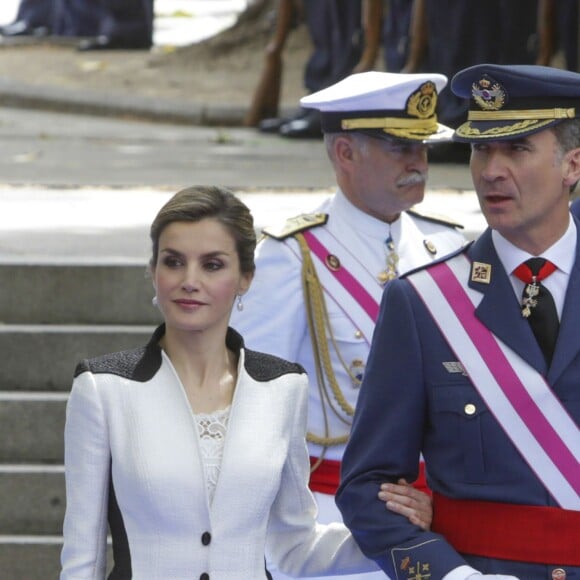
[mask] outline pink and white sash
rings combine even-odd
[[[350,251],[341,246],[339,253],[332,250],[339,242],[324,228],[317,228],[303,232],[304,237],[311,251],[312,257],[321,283],[325,291],[339,306],[361,332],[370,345],[379,311],[383,288],[376,279]],[[340,268],[333,269],[326,263],[329,255],[334,255],[340,254]]]
[[[580,433],[578,427],[546,382],[545,378],[485,327],[475,316],[475,310],[483,297],[480,293],[468,287],[466,283],[470,276],[471,263],[463,253],[451,259],[411,275],[408,279],[420,296],[479,393],[506,433],[542,483],[562,508],[580,511]]]

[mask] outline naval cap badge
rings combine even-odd
[[[437,103],[437,90],[435,85],[432,81],[427,81],[420,86],[417,90],[410,95],[407,101],[407,114],[411,116],[426,119],[434,116]]]

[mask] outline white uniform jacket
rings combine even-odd
[[[242,333],[249,348],[267,352],[298,363],[304,367],[310,379],[308,431],[318,436],[325,436],[325,421],[327,421],[330,438],[348,435],[352,418],[343,411],[330,394],[330,405],[318,386],[309,330],[301,276],[302,258],[296,239],[290,235],[281,240],[267,236],[258,246],[256,261],[257,269],[251,288],[244,298],[244,312],[234,312],[231,324]],[[387,250],[385,242],[389,234],[393,237],[399,258],[398,269],[400,274],[439,258],[462,247],[466,241],[455,225],[439,220],[426,218],[412,212],[404,212],[397,221],[389,225],[359,210],[349,202],[340,189],[314,212],[328,215],[326,223],[316,226],[312,232],[324,229],[333,245],[328,248],[341,264],[347,263],[347,258],[357,262],[359,270],[367,273],[358,277],[358,282],[376,296],[379,304],[383,287],[376,276],[385,270]],[[322,282],[325,302],[336,346],[330,348],[331,364],[339,386],[349,406],[355,408],[360,384],[353,382],[348,371],[361,378],[368,358],[374,323],[367,332],[349,307],[342,299],[343,289],[329,283]],[[324,458],[341,461],[345,445],[335,445],[326,450]],[[310,455],[321,457],[322,447],[310,442]],[[318,261],[315,265],[318,271],[321,265]]]
[[[305,441],[308,380],[301,367],[271,356],[244,349],[242,338],[230,328],[227,345],[239,355],[238,380],[234,395],[220,473],[213,502],[209,503],[195,420],[183,388],[170,360],[157,344],[165,329],[161,326],[146,347],[81,362],[77,369],[67,410],[65,449],[67,505],[64,527],[61,580],[104,579],[106,572],[106,535],[109,522],[115,556],[114,579],[166,580],[178,579],[243,580],[266,578],[265,554],[287,572],[295,576],[377,569],[375,564],[363,557],[343,525],[321,526],[316,523],[316,505],[308,489],[309,465]]]

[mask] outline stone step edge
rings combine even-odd
[[[20,464],[14,463],[4,463],[0,465],[0,475],[24,474],[25,475],[49,473],[52,474],[64,474],[65,469],[63,464],[36,464],[24,463]]]
[[[99,256],[89,255],[81,257],[75,256],[68,257],[64,256],[33,256],[29,258],[21,255],[14,256],[4,255],[0,255],[0,267],[16,266],[21,267],[34,267],[38,266],[45,267],[77,267],[82,268],[103,267],[122,267],[141,268],[146,269],[148,264],[147,256],[142,258],[127,256]]]
[[[35,402],[66,402],[69,397],[69,392],[37,391],[0,391],[0,402],[24,402],[28,401]]]
[[[12,332],[28,333],[39,332],[47,332],[60,333],[79,332],[106,333],[116,332],[131,333],[139,333],[150,332],[155,328],[155,324],[128,325],[116,324],[117,325],[105,324],[0,324],[0,332],[6,334]]]
[[[0,544],[28,544],[32,545],[39,544],[63,544],[63,537],[56,535],[0,535]]]

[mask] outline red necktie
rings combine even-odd
[[[526,283],[522,297],[522,315],[527,318],[543,353],[549,367],[552,358],[559,329],[559,321],[553,297],[544,285],[539,283],[557,269],[554,264],[542,258],[531,258],[516,268],[513,273],[521,280]]]

